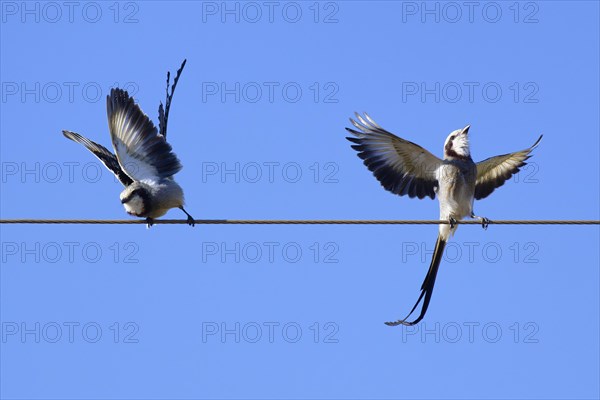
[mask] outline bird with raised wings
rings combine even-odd
[[[512,153],[492,157],[477,163],[473,162],[470,152],[468,131],[470,126],[451,132],[444,143],[444,157],[440,159],[419,145],[398,137],[382,128],[365,113],[364,117],[356,113],[356,120],[349,119],[356,129],[346,128],[353,136],[346,138],[353,143],[352,147],[385,189],[401,196],[405,195],[422,199],[426,197],[433,199],[438,196],[440,211],[440,220],[448,221],[448,224],[440,224],[437,240],[429,269],[421,287],[421,293],[414,306],[405,318],[394,322],[386,322],[388,326],[405,325],[414,325],[421,321],[425,315],[429,305],[436,277],[446,243],[456,230],[458,221],[466,217],[477,218],[482,222],[482,226],[486,229],[489,222],[486,218],[474,216],[473,201],[485,198],[525,165],[530,153],[539,143],[542,136],[529,148]],[[420,315],[413,321],[407,321],[423,299]]]
[[[194,219],[184,208],[184,195],[182,189],[172,177],[183,168],[166,139],[168,115],[175,88],[186,62],[184,60],[175,78],[169,96],[169,73],[167,73],[167,95],[165,107],[161,103],[159,107],[159,131],[129,95],[127,91],[118,88],[112,89],[107,98],[107,112],[110,135],[115,153],[75,132],[63,130],[64,136],[83,145],[99,159],[119,180],[126,187],[120,195],[120,199],[127,213],[133,216],[145,218],[149,228],[154,223],[154,219],[164,215],[171,208],[180,208],[187,216],[188,225],[194,226]]]

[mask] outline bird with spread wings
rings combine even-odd
[[[407,195],[412,198],[438,197],[440,209],[440,220],[447,220],[449,224],[440,224],[438,236],[430,266],[421,288],[421,294],[409,314],[403,319],[385,323],[390,326],[403,325],[415,325],[423,319],[428,308],[438,270],[446,243],[456,230],[458,221],[466,217],[478,218],[486,229],[489,222],[487,218],[475,216],[473,209],[473,202],[487,197],[523,167],[531,156],[532,150],[540,143],[542,136],[529,148],[515,152],[492,157],[477,163],[473,162],[471,157],[468,134],[470,126],[451,132],[444,143],[444,157],[440,159],[419,145],[399,137],[384,129],[365,113],[364,117],[356,113],[356,120],[350,119],[354,128],[345,128],[354,136],[346,138],[353,143],[352,147],[385,189],[400,196]],[[421,314],[414,321],[407,321],[422,300]]]
[[[75,132],[63,130],[63,135],[67,138],[83,145],[103,163],[119,180],[125,188],[119,197],[127,213],[133,216],[146,218],[148,227],[152,226],[155,218],[162,216],[171,208],[179,208],[186,214],[188,224],[194,226],[195,220],[184,208],[184,197],[183,190],[172,177],[183,168],[167,139],[167,126],[170,108],[175,88],[186,63],[184,59],[175,77],[169,95],[170,81],[170,72],[167,73],[166,103],[159,106],[159,130],[124,89],[114,88],[107,97],[107,113],[110,136],[115,153]]]

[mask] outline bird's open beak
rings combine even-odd
[[[461,133],[464,134],[468,134],[468,130],[469,132],[470,125],[466,125],[468,126],[464,127]]]

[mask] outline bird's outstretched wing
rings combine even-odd
[[[525,161],[531,157],[530,153],[540,142],[543,136],[542,134],[535,143],[530,147],[526,149],[512,153],[492,157],[477,163],[477,174],[474,198],[478,200],[486,197],[492,193],[495,189],[503,185],[505,181],[518,172],[519,172],[521,167],[527,164]]]
[[[162,136],[166,138],[168,118],[171,104],[175,89],[179,79],[187,60],[185,58],[180,67],[177,71],[171,89],[171,93],[169,96],[170,76],[170,72],[167,72],[166,100],[164,109],[161,101],[159,108],[159,132]]]
[[[63,135],[69,139],[74,141],[83,145],[99,159],[109,170],[115,174],[115,175],[124,186],[128,186],[134,181],[124,172],[120,166],[116,156],[106,148],[74,132],[63,130]]]
[[[355,144],[350,147],[358,151],[358,156],[364,160],[364,164],[369,168],[385,189],[393,193],[421,199],[426,196],[435,199],[435,190],[438,185],[436,172],[442,164],[442,160],[438,158],[425,149],[416,144],[398,137],[384,129],[376,123],[365,113],[364,118],[356,112],[357,121],[350,119],[351,123],[359,130],[348,128],[345,129],[356,137],[346,137]]]
[[[121,167],[130,178],[137,181],[146,180],[157,180],[170,177],[182,169],[180,162],[163,136],[159,134],[153,123],[128,94],[125,90],[113,88],[107,99],[107,111],[109,128],[117,159]]]

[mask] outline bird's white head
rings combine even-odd
[[[470,159],[470,153],[468,133],[470,125],[468,125],[462,129],[456,130],[450,133],[445,142],[444,147],[444,159],[464,159],[462,160]]]
[[[144,217],[149,211],[150,196],[147,190],[137,182],[136,182],[124,189],[120,196],[120,199],[127,213],[133,216]]]

